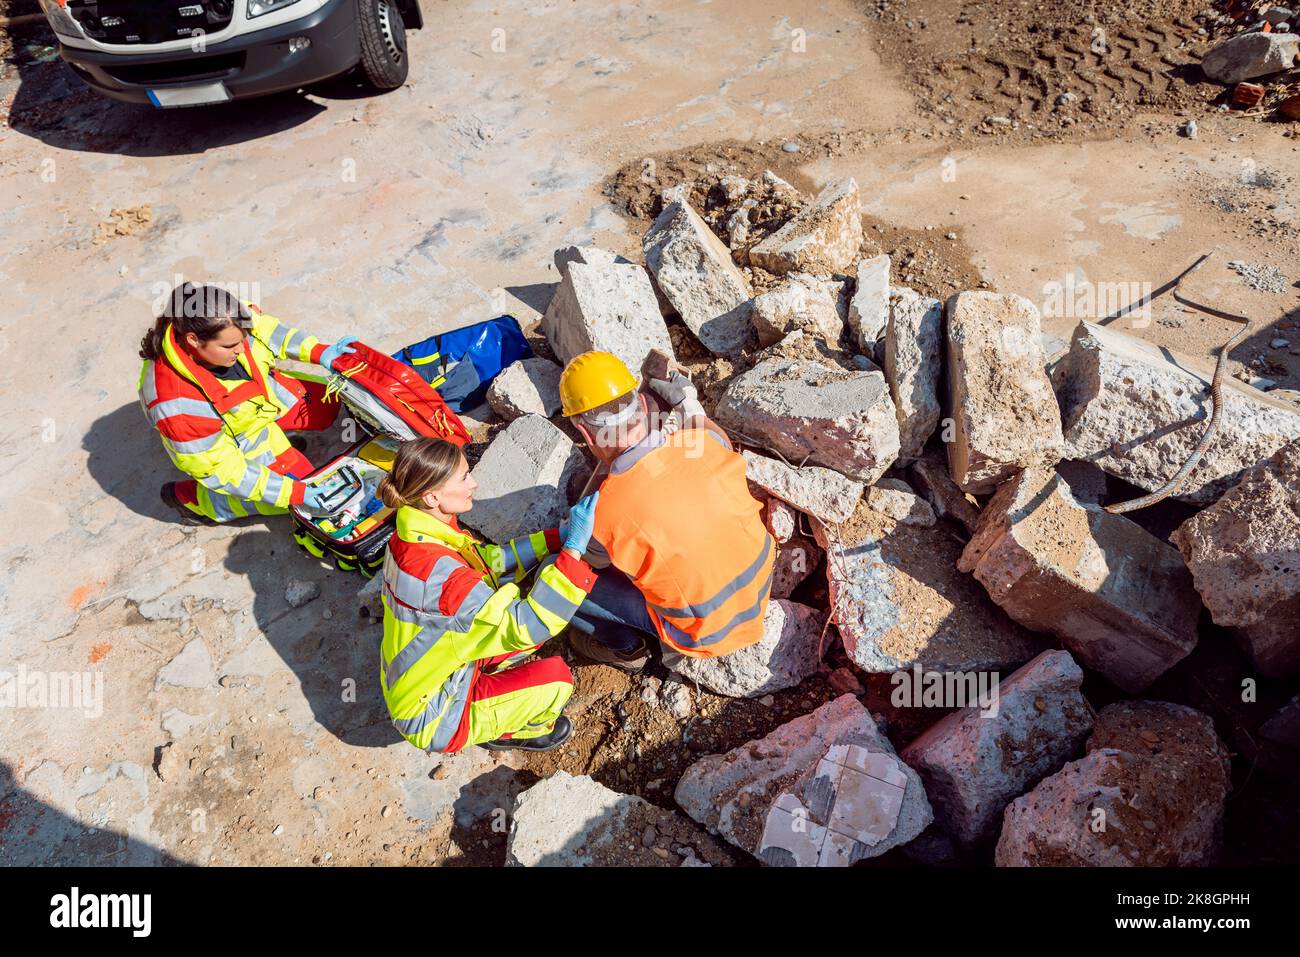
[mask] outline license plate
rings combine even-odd
[[[199,85],[148,90],[147,94],[151,103],[160,109],[199,106],[230,101],[231,97],[223,82],[218,82]]]

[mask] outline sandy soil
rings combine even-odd
[[[213,110],[164,113],[103,102],[43,52],[49,31],[24,31],[0,55],[0,195],[8,241],[0,251],[4,477],[0,489],[8,524],[0,583],[0,612],[8,625],[3,667],[103,674],[103,714],[45,708],[0,712],[0,862],[500,864],[512,795],[557,767],[671,807],[672,784],[693,755],[731,748],[817,706],[834,693],[823,674],[763,705],[693,691],[693,714],[683,723],[640,698],[651,681],[577,663],[573,743],[542,758],[471,751],[436,761],[400,742],[387,723],[373,667],[378,628],[358,613],[357,582],[321,567],[294,549],[277,522],[195,531],[170,524],[156,492],[172,471],[137,408],[135,344],[177,276],[242,283],[266,309],[328,340],[349,331],[389,348],[507,310],[533,322],[558,281],[550,254],[564,244],[594,242],[635,258],[659,189],[718,170],[754,175],[769,167],[805,191],[849,173],[862,187],[868,250],[892,253],[900,280],[937,297],[981,285],[1043,301],[1047,282],[1071,276],[1128,290],[1159,286],[1210,248],[1218,255],[1194,280],[1197,297],[1256,317],[1260,329],[1232,359],[1293,389],[1300,384],[1300,357],[1267,348],[1271,337],[1297,332],[1296,140],[1288,126],[1213,110],[1217,93],[1187,69],[1207,41],[1195,34],[1199,4],[1063,3],[1024,22],[998,4],[827,0],[794,8],[762,0],[615,5],[510,2],[439,5],[411,41],[412,79],[402,90],[372,98],[346,78],[300,93]],[[1212,635],[1152,693],[1210,710],[1238,758],[1228,826],[1235,860],[1293,860],[1296,821],[1270,798],[1268,774],[1249,763],[1252,732],[1289,689],[1268,684],[1249,708],[1236,699],[1243,662],[1225,635]],[[1228,326],[1162,298],[1137,335],[1206,357],[1230,334]],[[892,710],[885,676],[869,676],[864,700],[901,745],[941,715]],[[188,688],[157,681],[158,671],[196,640],[211,661]],[[1225,263],[1237,259],[1279,268],[1288,283],[1272,292],[1249,288]],[[323,596],[298,610],[285,603],[286,582],[318,580]],[[1071,53],[1101,25],[1119,62]],[[1049,317],[1045,327],[1063,338],[1084,314]],[[1189,115],[1201,125],[1194,141],[1176,134]],[[150,209],[119,233],[121,211]],[[703,368],[678,325],[673,338]],[[505,30],[505,51],[492,50],[493,29]],[[1098,708],[1112,691],[1087,688]],[[833,646],[827,670],[846,662]]]

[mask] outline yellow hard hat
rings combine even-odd
[[[591,410],[621,397],[635,390],[639,383],[621,360],[607,352],[592,351],[578,355],[567,365],[561,376],[559,386],[563,415],[569,417]]]

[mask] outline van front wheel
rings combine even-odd
[[[369,84],[380,90],[390,90],[401,86],[408,76],[409,68],[405,28],[396,0],[358,0],[358,28],[361,50],[361,64]]]

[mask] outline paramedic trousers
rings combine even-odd
[[[176,498],[190,510],[218,522],[226,522],[251,515],[277,515],[287,513],[288,509],[258,501],[242,499],[212,490],[192,478],[175,483]],[[341,407],[341,402],[324,402],[325,383],[305,379],[306,395],[275,422],[284,431],[321,431],[333,424]],[[267,466],[271,471],[296,479],[304,478],[314,470],[314,464],[295,448],[289,447]]]
[[[466,712],[469,726],[465,746],[479,744],[502,738],[525,739],[539,737],[550,732],[573,691],[573,678],[567,663],[559,655],[513,664],[531,653],[530,650],[491,657],[480,661],[481,669],[475,680]]]

